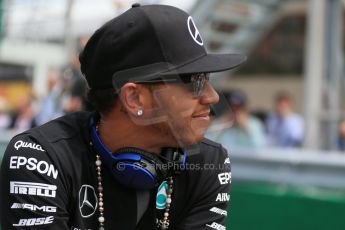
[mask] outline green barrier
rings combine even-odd
[[[231,205],[228,211],[228,217],[227,228],[233,230],[292,230],[329,230],[345,230],[345,191],[336,191],[328,189],[312,188],[301,188],[285,186],[281,186],[270,184],[256,184],[234,183],[231,192]]]

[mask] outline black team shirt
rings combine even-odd
[[[31,229],[92,230],[99,229],[98,190],[98,183],[96,175],[96,154],[90,145],[90,136],[88,123],[91,113],[79,112],[59,118],[39,127],[27,131],[14,137],[10,142],[6,150],[1,167],[0,176],[0,221],[2,230],[13,229]],[[227,205],[230,198],[229,189],[231,182],[230,162],[226,151],[218,144],[205,139],[199,144],[188,150],[186,169],[174,178],[172,201],[169,213],[170,229],[182,230],[211,229],[221,230],[226,229],[225,222],[227,215]],[[137,209],[139,196],[137,191],[123,186],[114,179],[106,167],[102,166],[102,177],[105,226],[105,230],[125,230],[140,229],[147,230],[156,229],[156,221],[163,218],[164,209],[158,209],[156,205],[157,188],[147,191],[147,207],[139,219]]]

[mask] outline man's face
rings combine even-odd
[[[339,134],[342,139],[345,139],[345,121],[342,121],[340,125],[339,126]]]
[[[152,128],[156,131],[157,137],[172,146],[186,146],[201,141],[210,123],[210,105],[218,102],[219,97],[212,86],[206,82],[202,95],[198,97],[193,97],[193,92],[190,84],[177,83],[175,84],[164,84],[154,85],[151,89],[153,100],[153,109],[149,111],[152,122]]]
[[[278,100],[276,106],[276,110],[279,115],[279,116],[284,117],[290,113],[292,105],[291,106],[291,102],[290,100],[286,98],[285,100],[285,98],[283,99]]]

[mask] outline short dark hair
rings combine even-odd
[[[95,110],[101,113],[108,113],[112,110],[113,110],[116,103],[118,99],[118,95],[114,89],[110,88],[111,89],[89,89],[87,96],[88,101],[94,106]]]
[[[286,91],[281,91],[277,93],[275,98],[276,102],[287,101],[293,102],[292,101],[292,97],[290,93]]]

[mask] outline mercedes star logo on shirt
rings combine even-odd
[[[83,218],[87,218],[92,216],[95,212],[97,208],[98,204],[98,200],[94,189],[95,188],[90,185],[82,185],[79,192],[79,207],[80,213]]]

